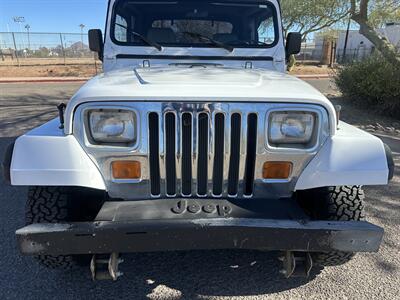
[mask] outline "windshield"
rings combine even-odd
[[[115,44],[123,45],[146,46],[191,47],[217,47],[229,50],[236,48],[248,48],[271,47],[275,45],[278,39],[277,13],[273,4],[266,1],[252,2],[248,0],[225,2],[187,1],[170,2],[166,1],[142,1],[120,0],[115,3],[111,31],[111,36]]]

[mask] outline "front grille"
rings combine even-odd
[[[275,199],[291,197],[298,178],[330,135],[328,110],[320,106],[308,104],[296,104],[296,109],[310,111],[318,115],[315,132],[315,150],[293,151],[274,149],[267,144],[268,118],[271,111],[279,110],[286,111],[293,108],[293,103],[243,102],[218,99],[208,101],[182,101],[133,101],[113,102],[113,107],[135,111],[137,123],[137,143],[119,147],[113,145],[102,145],[101,149],[95,145],[88,144],[88,132],[83,124],[87,124],[87,111],[104,107],[104,102],[85,103],[78,106],[74,115],[73,126],[74,130],[73,134],[99,169],[104,180],[110,198],[130,200],[140,200],[172,198],[230,198]],[[141,166],[141,180],[115,180],[112,176],[110,164],[116,160],[137,160]],[[269,161],[291,161],[293,165],[292,173],[289,179],[284,181],[263,180],[262,164]]]
[[[150,113],[148,118],[150,177],[150,190],[153,197],[237,197],[242,196],[251,197],[253,192],[257,142],[257,113],[251,113],[246,114],[234,113],[229,115],[221,112],[214,113],[190,111],[186,112],[169,111],[163,114],[154,112]]]

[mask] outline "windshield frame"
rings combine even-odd
[[[280,24],[277,8],[273,2],[266,0],[206,0],[207,2],[212,3],[239,3],[243,2],[244,3],[266,5],[271,9],[273,19],[274,31],[274,40],[271,44],[250,45],[246,45],[226,44],[234,48],[243,49],[267,49],[275,47],[278,44],[281,37]],[[120,2],[127,1],[130,0],[116,0],[113,5],[112,10],[111,22],[110,26],[109,35],[112,42],[116,45],[126,47],[152,47],[143,42],[122,42],[117,40],[115,36],[115,32],[117,13],[117,9],[116,9]],[[189,47],[194,48],[211,48],[216,49],[221,48],[211,43],[204,44],[206,43],[191,44],[187,43],[176,44],[172,44],[158,43],[164,48],[185,48]],[[174,1],[174,0],[169,1],[167,0],[160,0],[163,2],[179,2],[179,0]]]

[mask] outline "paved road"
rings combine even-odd
[[[350,263],[340,267],[325,269],[320,276],[310,282],[300,279],[283,280],[278,273],[279,265],[274,254],[267,254],[254,251],[195,251],[191,252],[130,255],[121,268],[127,274],[116,283],[106,282],[91,283],[88,268],[78,272],[66,273],[46,270],[33,262],[31,258],[19,256],[15,246],[14,231],[23,225],[23,216],[26,188],[6,186],[2,180],[0,184],[0,242],[2,254],[0,258],[0,299],[111,299],[115,298],[136,299],[309,299],[400,299],[400,198],[400,175],[398,169],[394,182],[388,187],[370,187],[366,189],[368,194],[367,209],[368,219],[385,228],[386,234],[379,254],[360,254]],[[0,157],[3,157],[5,146],[19,135],[56,115],[55,105],[66,100],[80,85],[75,83],[63,84],[20,84],[0,85]],[[328,80],[311,81],[309,82],[329,95],[335,92]],[[397,164],[400,152],[400,140],[394,137],[388,136],[384,140],[389,143],[396,152]]]

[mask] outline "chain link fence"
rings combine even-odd
[[[101,63],[97,58],[97,54],[90,51],[88,44],[88,35],[76,33],[39,33],[17,32],[0,32],[0,65],[11,66],[57,65],[95,65],[96,71],[101,68]],[[356,49],[346,49],[345,57],[343,49],[336,48],[336,41],[332,41],[326,42],[320,38],[315,40],[308,40],[302,43],[301,52],[295,57],[298,63],[307,65],[328,64],[342,63],[361,60],[369,56],[375,49],[361,46]]]
[[[348,47],[345,51],[343,47],[339,48],[336,40],[330,40],[326,41],[320,40],[308,40],[302,43],[301,51],[296,57],[296,61],[301,64],[308,65],[326,65],[343,64],[357,61],[361,61],[369,56],[377,50],[373,47],[367,47],[361,43],[357,48],[352,48]],[[400,54],[400,47],[396,47],[397,50]]]
[[[97,58],[97,54],[90,51],[88,44],[88,34],[66,33],[40,33],[0,32],[0,65],[19,66],[44,65],[65,65],[88,64],[100,65],[101,63]]]

